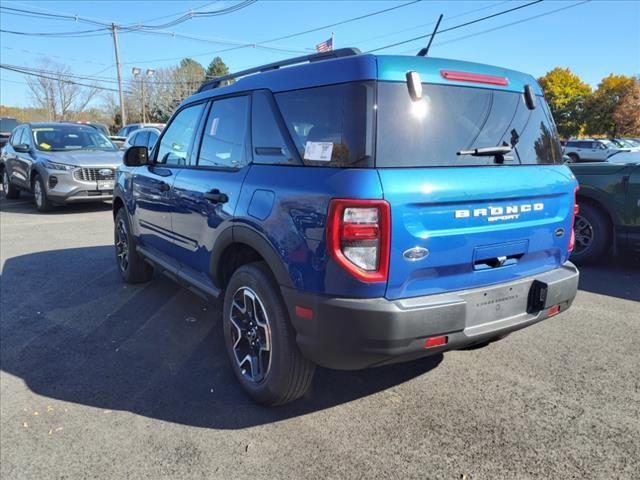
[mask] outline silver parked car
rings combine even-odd
[[[621,147],[606,139],[573,139],[566,142],[564,149],[564,154],[571,158],[572,162],[597,161],[604,161],[614,153],[621,151],[629,151],[629,148]]]
[[[40,212],[48,211],[55,205],[71,203],[110,200],[113,193],[115,171],[122,162],[122,154],[105,135],[93,127],[69,123],[27,123],[16,128],[0,156],[0,165],[4,195],[8,198],[17,198],[23,190],[33,192],[35,205]]]

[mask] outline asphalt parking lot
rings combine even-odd
[[[113,258],[110,204],[75,206],[44,215],[36,213],[27,198],[0,203],[1,252],[0,391],[1,400],[0,457],[2,479],[123,478],[419,478],[639,478],[640,469],[640,265],[625,258],[609,259],[603,266],[582,269],[581,290],[571,310],[481,349],[452,352],[415,362],[357,372],[318,371],[312,392],[302,401],[270,410],[250,404],[232,377],[221,343],[219,309],[158,275],[148,285],[133,287],[121,283]]]

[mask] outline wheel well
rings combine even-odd
[[[220,257],[216,270],[217,284],[223,291],[228,284],[234,272],[240,267],[247,264],[255,262],[266,262],[264,258],[253,248],[246,244],[240,243],[234,243],[226,248]],[[272,275],[271,269],[267,266]]]
[[[121,198],[117,197],[116,196],[113,200],[113,215],[114,219],[120,209],[124,207],[124,203]]]
[[[614,239],[615,235],[614,223],[612,218],[610,214],[607,210],[601,203],[594,199],[589,197],[578,195],[577,200],[579,204],[587,204],[602,214],[604,219],[607,221],[612,233]]]

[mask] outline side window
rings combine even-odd
[[[242,96],[218,100],[214,101],[209,114],[203,135],[198,164],[200,166],[236,168],[246,164],[246,145],[249,105],[249,96]]]
[[[180,111],[165,131],[161,139],[156,158],[156,163],[177,166],[183,166],[188,164],[192,146],[192,141],[196,130],[205,104],[200,102],[200,104],[189,106]]]
[[[152,149],[155,144],[157,140],[159,135],[155,132],[150,130],[147,142],[147,147],[149,151]]]
[[[259,164],[283,164],[292,163],[293,159],[280,130],[273,108],[269,94],[265,92],[255,92],[253,97],[252,108],[252,130],[253,162]]]
[[[135,135],[135,137],[133,140],[132,145],[137,146],[147,146],[147,142],[149,133],[147,132],[140,132]]]

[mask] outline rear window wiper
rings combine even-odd
[[[461,150],[457,152],[458,157],[459,156],[465,155],[478,156],[482,157],[487,156],[494,157],[495,163],[504,163],[504,156],[512,151],[514,147],[510,145],[506,145],[487,147],[482,147],[469,150]]]

